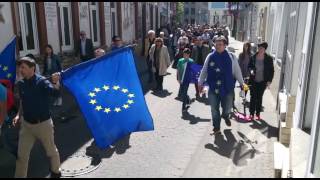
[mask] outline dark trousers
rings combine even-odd
[[[182,109],[185,109],[187,104],[190,104],[190,99],[188,95],[188,92],[189,84],[185,85],[181,84],[183,85],[180,85],[181,94],[182,102],[183,100]]]
[[[251,94],[250,101],[250,115],[254,115],[255,111],[257,113],[255,114],[259,116],[262,108],[262,105],[263,95],[266,88],[266,83],[264,82],[256,83],[258,82],[254,82],[251,84],[250,91],[250,96]]]
[[[198,87],[198,82],[195,82],[194,85],[195,85],[196,95],[197,97],[201,95],[200,94]]]
[[[148,69],[149,78],[148,82],[151,83],[153,80],[152,63],[149,59],[149,55],[146,59],[146,61]]]
[[[163,90],[163,80],[164,76],[159,75],[159,71],[157,70],[155,74],[155,78],[157,83],[157,85],[156,89],[159,90]]]

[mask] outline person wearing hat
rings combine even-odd
[[[198,36],[194,43],[195,43],[195,45],[192,49],[192,56],[191,56],[193,60],[194,60],[196,64],[203,66],[204,64],[204,62],[207,56],[210,52],[211,51],[209,47],[203,45],[203,40],[201,36]],[[200,98],[200,94],[198,90],[198,85],[199,84],[195,83],[196,94],[196,98]]]
[[[51,75],[52,84],[45,78],[35,73],[35,66],[36,64],[34,60],[28,57],[22,57],[17,63],[19,71],[23,78],[23,79],[18,82],[18,90],[20,98],[20,106],[17,114],[13,121],[13,126],[17,126],[21,121],[21,127],[19,137],[18,154],[16,164],[15,177],[27,177],[28,163],[31,150],[36,140],[40,141],[44,147],[47,155],[50,159],[51,163],[51,177],[61,177],[60,169],[60,157],[54,141],[54,133],[53,124],[50,113],[50,96],[58,97],[60,84],[59,85],[60,76],[58,72]]]
[[[256,119],[259,120],[261,119],[260,114],[262,106],[263,95],[266,88],[267,87],[269,87],[273,79],[274,75],[274,71],[273,58],[268,54],[266,52],[268,45],[266,42],[263,42],[258,44],[258,52],[251,57],[250,60],[248,67],[250,74],[249,84],[251,85],[250,88],[250,119],[254,120],[254,115],[256,112]]]
[[[190,104],[190,99],[187,93],[189,85],[190,84],[183,83],[183,79],[186,69],[186,67],[189,62],[191,63],[195,62],[190,58],[191,52],[192,51],[188,48],[185,48],[183,51],[183,58],[179,59],[177,66],[177,79],[180,85],[178,97],[180,99],[183,101],[182,108],[182,112],[184,112],[188,110],[187,104]]]

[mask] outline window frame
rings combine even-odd
[[[89,11],[90,15],[90,28],[91,36],[90,36],[92,40],[93,44],[93,46],[97,47],[100,46],[101,42],[100,29],[100,23],[99,19],[100,21],[99,12],[99,3],[97,3],[94,5],[90,4],[92,3],[91,1],[89,5],[90,7],[90,13]],[[93,11],[96,11],[96,21],[97,35],[96,33],[97,37],[97,41],[95,41],[94,36],[93,18]]]
[[[73,30],[72,21],[71,4],[70,2],[58,2],[59,11],[60,19],[60,23],[61,41],[62,39],[61,45],[62,51],[72,51],[74,47]],[[64,14],[63,9],[65,6],[68,10],[69,31],[70,41],[70,45],[66,45],[66,41],[64,27]]]
[[[19,21],[20,25],[19,26],[20,28],[22,44],[23,46],[21,51],[19,48],[19,54],[20,56],[24,56],[30,53],[33,54],[39,54],[39,42],[37,25],[37,21],[35,7],[35,3],[33,2],[18,2],[19,17]],[[31,11],[32,25],[33,31],[34,49],[32,49],[28,50],[27,43],[26,28],[25,16],[26,18],[25,10],[26,4],[30,4]]]

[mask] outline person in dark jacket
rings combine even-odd
[[[48,45],[45,46],[44,66],[43,75],[45,76],[52,75],[53,73],[62,71],[61,60],[59,56],[55,54],[54,54],[52,46],[48,44]]]
[[[80,34],[80,38],[77,49],[76,50],[76,56],[80,55],[80,59],[83,63],[84,62],[93,58],[94,58],[94,52],[93,43],[91,39],[86,38],[86,33],[85,31],[81,31]]]
[[[269,87],[273,79],[274,75],[274,71],[273,58],[268,54],[266,52],[268,45],[266,42],[261,42],[263,43],[258,44],[258,52],[254,55],[251,57],[248,68],[249,68],[250,76],[249,82],[250,86],[250,95],[251,93],[250,102],[250,119],[254,120],[254,113],[256,113],[257,119],[258,120],[260,120],[260,114],[262,106],[263,95],[266,88],[267,87]]]
[[[47,77],[50,76],[55,73],[60,72],[62,71],[61,60],[59,56],[55,54],[54,54],[52,46],[48,44],[48,45],[45,46],[45,55],[43,61],[44,61],[44,65],[43,76]],[[62,106],[62,96],[60,93],[60,95],[52,100],[53,101],[53,105],[58,106]]]

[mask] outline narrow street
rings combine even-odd
[[[222,135],[211,136],[212,128],[210,106],[195,100],[190,106],[189,115],[182,117],[181,108],[181,102],[175,99],[178,92],[178,84],[175,77],[175,70],[170,67],[169,74],[164,80],[164,87],[167,91],[160,97],[147,90],[145,73],[141,73],[145,91],[145,97],[150,111],[153,116],[155,131],[134,133],[118,142],[115,146],[104,151],[98,151],[101,158],[101,164],[93,171],[76,177],[148,177],[269,177],[273,177],[273,144],[277,136],[275,105],[275,101],[271,94],[270,89],[266,91],[264,102],[265,111],[261,114],[263,120],[246,123],[241,123],[233,120],[230,128],[222,121]],[[92,145],[92,140],[90,132],[81,116],[73,99],[69,94],[65,93],[64,98],[67,106],[75,108],[69,112],[75,112],[74,117],[70,114],[71,118],[64,121],[55,119],[55,135],[62,162],[62,168],[81,167],[81,161],[85,164],[85,157],[75,165],[70,157],[76,155],[84,155],[92,150],[97,151]],[[46,158],[43,148],[37,143],[31,155],[29,171],[29,177],[43,177],[48,175],[49,162]],[[230,46],[234,48],[237,55],[242,46],[241,42],[231,39]],[[238,95],[240,89],[236,90],[236,105],[242,112],[242,106]],[[192,84],[189,93],[191,98],[195,98],[195,90]],[[143,68],[143,65],[138,65],[138,68]]]

